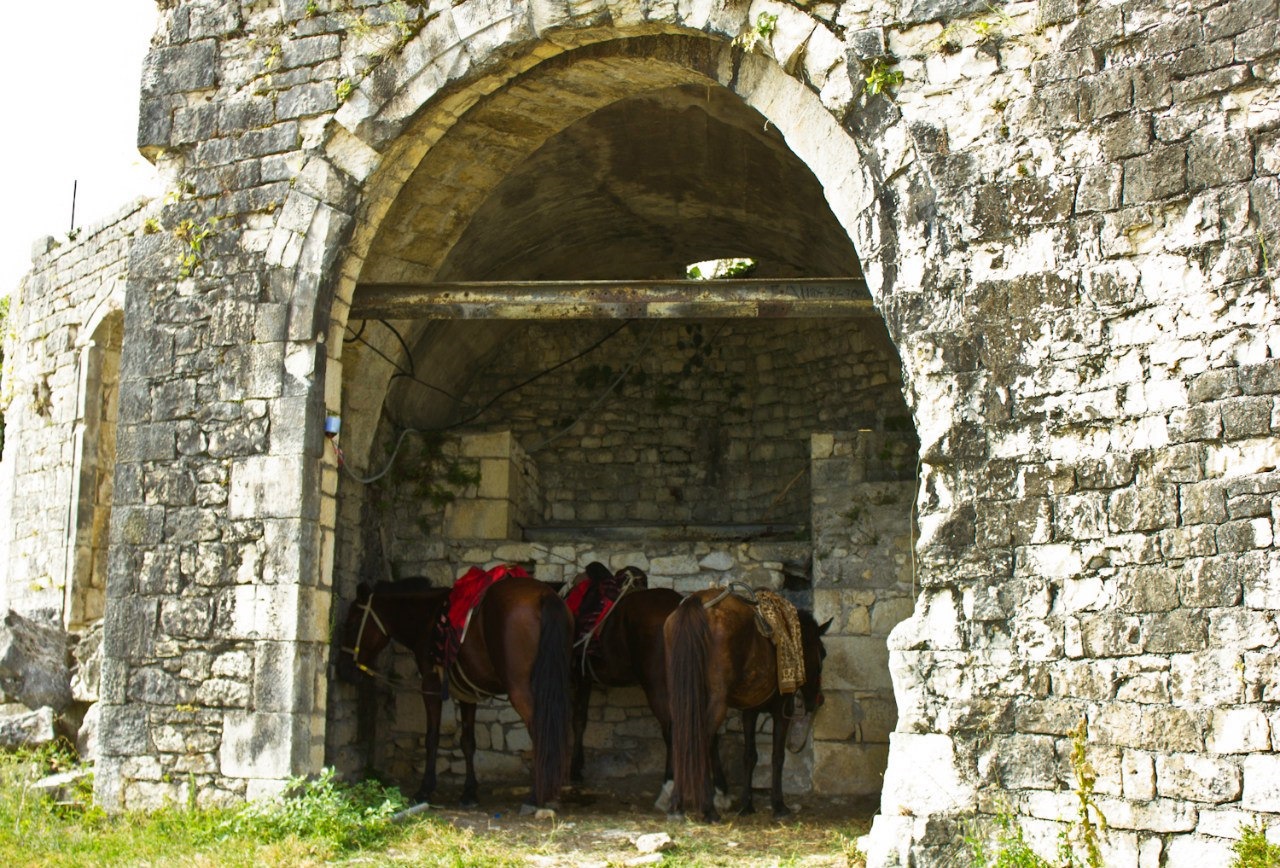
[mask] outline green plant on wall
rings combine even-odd
[[[761,12],[757,17],[754,25],[735,37],[732,44],[748,52],[752,51],[760,42],[768,40],[776,30],[777,16],[766,12]]]
[[[888,97],[888,88],[901,86],[904,80],[903,71],[890,69],[881,58],[876,58],[868,65],[864,79],[864,91],[869,97],[884,93]]]
[[[1229,868],[1280,868],[1280,845],[1272,843],[1267,839],[1266,826],[1251,826],[1241,826],[1241,836],[1233,848],[1234,858]]]
[[[1001,810],[995,818],[995,836],[983,835],[971,826],[963,840],[969,849],[973,868],[1102,868],[1101,840],[1107,828],[1106,820],[1094,800],[1094,792],[1097,776],[1087,756],[1088,727],[1083,717],[1078,725],[1069,732],[1072,747],[1070,757],[1075,783],[1074,791],[1078,802],[1077,817],[1059,834],[1057,851],[1053,860],[1046,859],[1035,852],[1027,842],[1022,829],[1008,808]]]
[[[428,504],[433,512],[437,512],[457,499],[458,495],[469,487],[478,485],[482,477],[476,464],[462,462],[446,449],[447,437],[442,431],[410,429],[409,433],[417,435],[418,447],[416,451],[403,453],[399,459],[392,455],[396,473],[384,478],[401,490],[408,490],[417,502]],[[420,513],[418,519],[424,531],[429,531],[431,523],[427,515]],[[399,488],[406,483],[410,486],[406,489]]]
[[[217,227],[222,218],[215,216],[206,220],[198,222],[189,218],[180,221],[173,230],[172,235],[187,246],[180,259],[179,276],[183,278],[189,277],[205,262],[205,241],[217,234]]]

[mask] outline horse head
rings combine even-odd
[[[372,664],[390,641],[390,635],[378,611],[373,590],[365,582],[358,586],[356,598],[348,609],[342,631],[342,641],[336,665],[338,678],[349,683],[360,683],[362,673],[372,674]]]
[[[807,741],[817,711],[824,703],[825,699],[821,689],[821,674],[826,651],[821,637],[827,632],[831,624],[831,619],[819,626],[809,611],[798,610],[801,632],[806,678],[793,698],[803,706],[796,709],[793,705],[794,717],[787,736],[787,747],[793,753],[801,751]]]

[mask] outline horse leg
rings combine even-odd
[[[743,763],[744,778],[742,803],[739,810],[740,814],[754,814],[753,781],[754,771],[758,761],[758,750],[756,736],[758,717],[758,711],[743,709],[742,714],[742,720],[744,740]]]
[[[437,783],[436,770],[441,722],[442,706],[441,683],[439,677],[423,677],[422,694],[427,720],[426,737],[426,762],[423,779],[414,800],[420,803],[428,802],[434,793]]]
[[[720,746],[720,736],[718,732],[712,737],[711,746],[711,770],[713,786],[713,803],[719,809],[728,810],[731,804],[729,793],[729,785],[722,758]]]
[[[465,770],[465,780],[460,802],[463,807],[469,808],[478,807],[478,784],[475,772],[474,759],[476,747],[475,727],[477,707],[474,703],[458,702],[461,713],[461,746],[464,754]]]
[[[574,783],[581,783],[583,779],[584,757],[584,746],[583,741],[589,710],[592,687],[589,677],[583,677],[578,680],[574,694],[573,723],[573,743],[570,770],[570,780]]]
[[[770,796],[773,815],[775,819],[783,819],[792,813],[783,800],[782,775],[786,749],[786,740],[791,721],[784,713],[781,706],[773,712],[773,726],[771,768],[771,785]]]
[[[533,716],[534,705],[533,700],[527,689],[523,689],[517,686],[513,686],[508,696],[513,709],[520,717],[524,723],[532,740],[536,738]],[[537,799],[536,787],[531,787],[529,794],[521,808],[521,814],[531,814],[541,807]],[[536,754],[537,746],[535,742],[534,749]]]

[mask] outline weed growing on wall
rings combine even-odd
[[[864,77],[864,91],[869,96],[873,96],[883,93],[888,96],[888,88],[901,86],[904,80],[903,71],[890,69],[881,58],[876,58],[869,64]]]
[[[217,226],[222,218],[216,216],[199,222],[188,218],[180,221],[173,231],[173,236],[186,245],[186,250],[180,258],[179,276],[183,278],[192,276],[195,270],[203,264],[205,257],[204,242],[217,234]]]
[[[995,839],[970,828],[964,840],[970,851],[972,868],[1103,868],[1101,841],[1107,827],[1105,818],[1094,801],[1094,792],[1097,776],[1087,756],[1087,722],[1083,717],[1077,727],[1070,731],[1072,749],[1070,759],[1074,777],[1078,808],[1075,820],[1059,834],[1057,851],[1053,860],[1046,859],[1035,852],[1026,841],[1024,832],[1010,810],[1003,810],[995,817]]]
[[[752,51],[760,42],[769,40],[776,28],[777,16],[766,12],[761,12],[757,17],[754,25],[733,39],[732,45],[739,47],[748,52]]]
[[[1241,826],[1241,837],[1232,848],[1235,856],[1229,868],[1280,868],[1280,846],[1267,841],[1265,826]]]

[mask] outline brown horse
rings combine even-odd
[[[664,630],[672,720],[672,746],[675,759],[672,813],[688,812],[712,822],[719,819],[712,798],[712,767],[716,733],[731,708],[742,709],[745,741],[743,814],[753,812],[752,778],[757,759],[755,731],[758,714],[768,712],[773,718],[771,805],[775,818],[790,815],[782,794],[782,769],[788,732],[793,720],[815,712],[823,701],[820,685],[822,662],[825,652],[821,638],[831,624],[818,625],[809,611],[798,610],[805,679],[797,691],[780,693],[775,644],[760,631],[754,603],[715,587],[690,594],[667,620]]]
[[[570,776],[574,782],[582,781],[584,761],[583,739],[593,686],[616,687],[639,685],[644,691],[650,708],[660,725],[667,750],[664,780],[671,780],[671,725],[666,681],[663,624],[679,604],[683,596],[671,589],[646,587],[647,579],[637,567],[626,567],[614,577],[615,593],[620,593],[603,617],[584,629],[581,625],[573,662],[575,688],[573,722],[574,742]],[[609,576],[607,568],[593,562],[578,580],[589,582],[579,612],[599,612],[601,605],[591,597],[600,593]]]
[[[476,700],[505,694],[529,731],[533,746],[532,806],[540,807],[556,801],[565,782],[569,750],[571,617],[563,601],[550,586],[526,576],[511,575],[488,587],[475,609],[455,659],[445,675],[461,712],[461,741],[465,762],[465,780],[460,802],[467,807],[477,805],[477,780],[474,771]],[[427,715],[426,770],[415,799],[427,802],[436,788],[436,765],[445,682],[438,664],[434,628],[449,600],[450,588],[427,588],[407,583],[382,583],[372,590],[362,585],[347,615],[337,672],[347,681],[357,681],[361,672],[378,677],[371,666],[382,649],[393,640],[407,647],[415,656],[422,679],[421,691]]]

